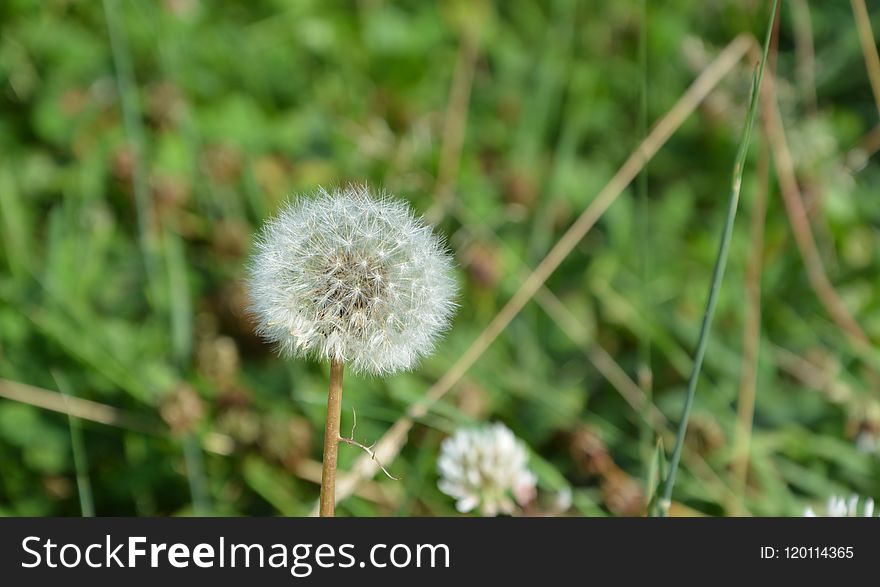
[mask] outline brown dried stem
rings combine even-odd
[[[798,248],[806,268],[808,280],[820,301],[834,322],[847,336],[857,351],[864,351],[870,348],[869,339],[858,323],[852,316],[827,276],[822,260],[811,229],[807,211],[800,190],[775,95],[774,82],[771,76],[768,80],[768,89],[763,118],[765,133],[771,147],[776,172],[784,203]]]
[[[479,55],[479,44],[483,18],[487,8],[480,4],[474,7],[475,20],[463,26],[458,54],[453,74],[443,128],[441,148],[436,182],[434,192],[435,202],[426,215],[433,224],[439,222],[448,207],[452,205],[454,187],[460,165],[473,80]]]
[[[732,469],[737,499],[728,509],[740,516],[744,510],[743,500],[746,487],[749,459],[749,448],[752,431],[756,394],[756,387],[761,329],[761,277],[763,270],[764,236],[768,194],[769,164],[769,152],[765,142],[762,146],[757,168],[757,184],[751,224],[751,247],[747,263],[745,280],[746,298],[746,312],[743,339],[743,352],[742,369],[737,406],[737,424],[735,432],[734,451]]]
[[[864,0],[851,0],[852,7],[860,39],[863,55],[872,90],[879,113],[880,111],[880,57],[875,43],[869,14]]]
[[[793,0],[790,4],[792,11],[797,68],[796,73],[799,87],[806,103],[808,110],[814,114],[817,109],[817,98],[815,78],[815,54],[810,9],[807,0]]]

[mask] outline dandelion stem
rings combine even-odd
[[[320,498],[320,517],[333,517],[335,506],[335,491],[338,448],[340,436],[340,428],[342,397],[342,388],[344,364],[336,359],[331,361],[326,425],[325,430]]]
[[[659,503],[659,515],[666,515],[671,502],[678,466],[680,461],[689,419],[703,360],[708,344],[709,334],[725,270],[740,193],[744,166],[755,116],[758,105],[758,97],[762,80],[776,14],[777,0],[773,0],[761,59],[753,78],[750,101],[733,171],[726,218],[712,275],[706,307],[700,330],[691,373],[688,381],[687,392],[674,447],[670,461],[669,472],[665,480],[662,497]]]

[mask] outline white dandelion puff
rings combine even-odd
[[[805,517],[874,517],[874,500],[869,498],[865,500],[856,495],[851,495],[847,498],[840,496],[831,496],[827,501],[824,514],[818,515],[814,509],[810,507],[806,508],[803,515]]]
[[[495,516],[500,513],[513,514],[517,504],[524,506],[535,498],[537,478],[527,467],[528,457],[524,444],[503,424],[496,423],[477,428],[461,429],[442,442],[438,466],[440,477],[438,487],[444,493],[456,499],[456,508],[463,513],[479,508],[483,515]]]
[[[447,328],[455,308],[456,285],[452,273],[452,261],[442,241],[405,204],[381,194],[374,198],[367,186],[350,186],[328,192],[322,189],[314,198],[303,197],[296,199],[265,225],[257,241],[257,252],[252,261],[249,280],[252,311],[257,321],[259,334],[277,345],[282,355],[338,361],[361,373],[387,374],[412,368],[419,358],[430,353],[439,335]]]

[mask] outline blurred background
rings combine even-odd
[[[365,180],[407,200],[445,235],[460,267],[461,306],[450,333],[418,371],[385,379],[346,377],[342,426],[347,432],[356,408],[358,441],[377,441],[459,358],[660,119],[738,34],[764,36],[769,1],[602,2],[597,0],[393,2],[389,1],[5,0],[0,12],[0,515],[307,515],[317,499],[328,367],[278,358],[252,331],[243,279],[255,229],[293,194]],[[880,496],[880,365],[873,343],[880,339],[880,186],[878,108],[871,86],[871,23],[847,2],[782,1],[768,71],[785,135],[764,116],[756,121],[729,262],[687,437],[673,515],[798,515],[832,495]],[[655,474],[658,438],[668,452],[679,417],[720,234],[755,60],[747,55],[730,70],[470,370],[414,425],[398,459],[384,463],[398,481],[377,475],[338,507],[339,515],[454,515],[454,501],[437,489],[437,458],[441,440],[461,426],[498,420],[527,444],[539,494],[522,515],[643,515]],[[363,453],[342,445],[339,466],[347,470]]]

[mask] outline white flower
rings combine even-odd
[[[278,345],[282,355],[342,361],[356,372],[381,374],[412,368],[419,358],[429,353],[440,333],[447,328],[455,307],[453,299],[456,289],[452,273],[452,261],[441,240],[415,216],[406,204],[389,199],[384,193],[374,198],[367,186],[350,186],[330,192],[321,189],[315,198],[297,198],[263,227],[250,269],[251,309],[258,322],[258,333]]]
[[[537,478],[527,468],[528,455],[525,447],[505,425],[496,423],[472,429],[461,429],[442,442],[438,466],[440,477],[438,486],[441,491],[457,500],[456,507],[460,512],[468,512],[479,506],[485,516],[494,516],[502,513],[511,514],[515,509],[514,500],[523,507],[535,497]]]
[[[860,498],[856,495],[852,495],[846,499],[840,496],[833,496],[828,499],[824,516],[821,517],[873,517],[874,509],[874,500],[870,498],[864,501],[863,506],[860,512],[859,505]],[[811,507],[807,507],[804,512],[804,517],[817,517],[816,513]]]

